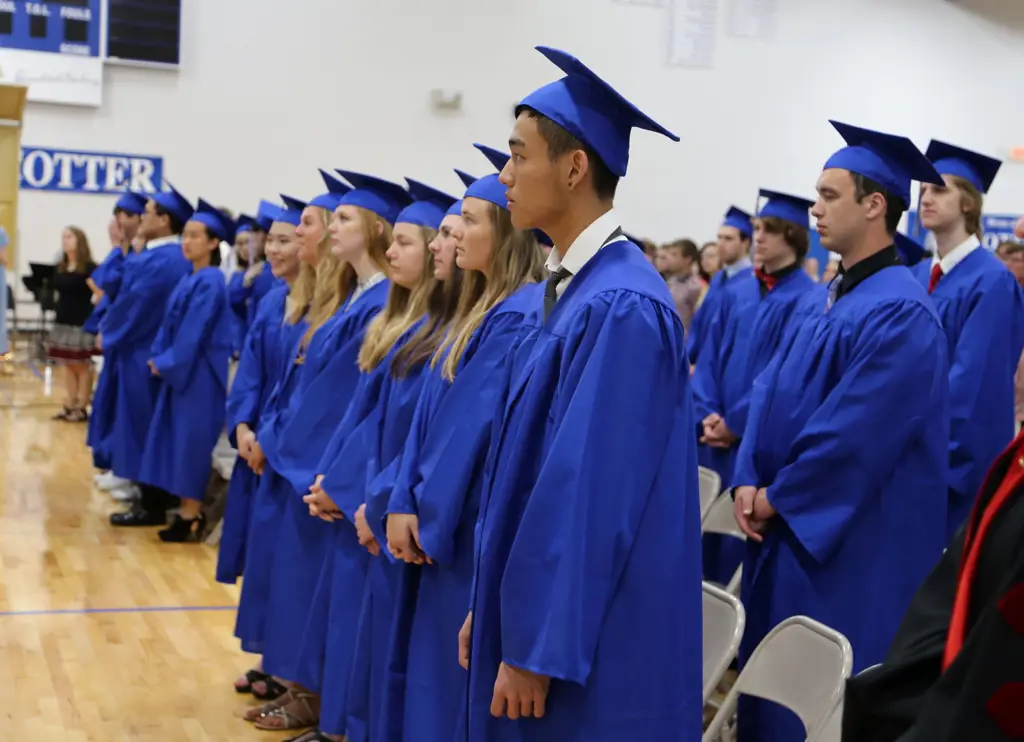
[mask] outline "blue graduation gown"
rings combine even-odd
[[[943,325],[950,363],[949,384],[951,423],[949,461],[950,474],[947,534],[951,537],[967,518],[989,466],[1015,436],[1015,375],[1024,344],[1024,294],[1014,277],[996,257],[983,247],[977,247],[941,279],[931,296]],[[926,260],[915,266],[915,271],[924,286],[928,286],[932,262]]]
[[[742,587],[748,617],[740,655],[744,660],[774,626],[793,615],[806,615],[839,630],[852,642],[855,672],[882,661],[915,590],[932,568],[945,546],[948,430],[948,368],[941,324],[928,296],[905,266],[889,266],[869,276],[827,310],[823,306],[789,337],[764,372],[756,378],[733,484],[766,487],[769,501],[778,511],[760,545],[748,540]],[[787,742],[800,732],[771,705],[750,700],[741,710],[741,739]]]
[[[394,463],[406,438],[422,384],[422,365],[399,380],[391,376],[391,365],[396,353],[421,326],[417,321],[373,371],[362,375],[360,387],[321,462],[322,486],[345,515],[345,521],[336,523],[335,546],[323,567],[314,603],[327,606],[329,631],[325,635],[309,636],[311,645],[303,650],[318,649],[323,657],[322,702],[319,728],[331,734],[345,734],[350,742],[379,738],[379,709],[393,613],[393,585],[398,567],[386,558],[364,556],[351,551],[354,514],[367,499],[370,488],[388,489],[395,468]],[[352,632],[353,588],[363,582],[354,636]],[[382,545],[387,543],[382,534],[377,534]]]
[[[116,399],[113,409],[113,425],[109,440],[110,464],[114,474],[138,482],[144,449],[161,382],[151,374],[148,363],[152,356],[151,347],[161,325],[170,298],[181,279],[192,272],[192,265],[183,257],[179,240],[148,249],[126,261],[121,288],[100,324],[105,358],[116,370]]]
[[[721,270],[712,277],[708,290],[703,300],[692,318],[690,328],[686,338],[687,350],[690,364],[695,364],[702,350],[710,324],[716,315],[719,304],[723,298],[725,289],[743,281],[753,276],[753,269],[748,267],[738,271],[733,277],[727,277],[725,270]]]
[[[273,289],[262,302],[255,321],[249,329],[226,405],[228,438],[234,448],[238,448],[235,433],[237,426],[245,422],[254,432],[258,429],[260,416],[282,367],[282,358],[290,348],[282,348],[282,336],[286,328],[284,324],[288,286],[284,285]],[[245,460],[239,458],[235,464],[229,484],[221,537],[219,544],[216,580],[231,585],[243,574],[252,503],[257,490],[258,478]]]
[[[501,416],[508,392],[511,361],[528,332],[537,328],[542,318],[544,285],[525,285],[488,313],[464,354],[452,385],[435,409],[419,445],[418,468],[395,487],[393,512],[413,511],[418,515],[421,546],[435,564],[404,567],[397,597],[396,621],[383,715],[388,721],[387,740],[455,739],[466,694],[467,673],[458,665],[458,633],[466,617],[473,572],[474,535],[484,478],[484,467],[496,418]]]
[[[698,423],[711,412],[721,414],[730,429],[741,438],[746,425],[753,379],[766,367],[790,328],[806,319],[808,312],[797,310],[815,284],[798,266],[794,271],[782,277],[772,291],[762,298],[760,285],[756,277],[738,284],[733,301],[722,304],[709,332],[704,352],[696,365],[693,376],[694,400]],[[704,578],[719,584],[727,584],[742,561],[745,547],[737,538],[706,533],[702,539]],[[711,466],[721,477],[723,489],[731,486],[738,444],[728,449],[717,449],[702,445]]]
[[[92,451],[94,468],[108,470],[111,465],[109,441],[113,426],[113,414],[116,403],[117,373],[116,364],[109,361],[104,350],[105,361],[97,380],[91,404],[91,411],[88,423],[86,444]],[[98,288],[104,291],[104,295],[94,308],[83,329],[92,334],[99,334],[102,319],[120,288],[123,278],[124,264],[127,259],[120,247],[115,247],[94,271],[91,277]]]
[[[313,604],[323,561],[328,558],[332,544],[340,548],[337,532],[349,534],[345,543],[355,564],[350,595],[361,596],[368,552],[358,544],[354,528],[338,529],[311,515],[302,499],[317,476],[321,457],[339,420],[344,417],[360,378],[357,359],[366,326],[384,305],[390,284],[382,280],[346,304],[314,334],[302,365],[298,367],[299,380],[285,410],[262,424],[258,437],[271,466],[280,476],[286,504],[274,553],[266,621],[264,667],[267,672],[317,690],[322,683],[322,662],[303,663],[303,645],[327,634],[328,606]],[[352,599],[349,635],[355,635],[360,603]],[[339,630],[333,623],[329,630]]]
[[[263,475],[258,477],[249,515],[249,529],[245,545],[244,565],[245,569],[236,619],[235,634],[245,652],[262,653],[266,630],[266,614],[270,593],[272,567],[280,528],[283,521],[289,489],[270,464],[266,461]],[[264,362],[268,369],[276,369],[269,381],[271,391],[259,413],[257,440],[261,440],[261,435],[268,423],[284,412],[297,385],[299,373],[291,373],[299,344],[307,328],[306,322],[302,320],[294,324],[284,324],[281,328],[277,346],[269,345],[264,348]]]
[[[244,286],[244,271],[237,271],[228,278],[228,290],[229,304],[233,314],[238,340],[238,351],[241,352],[250,326],[248,301],[250,290]],[[258,315],[258,310],[254,315],[253,322]]]
[[[507,408],[491,450],[493,469],[479,514],[472,604],[473,616],[468,698],[468,739],[473,742],[658,740],[662,742],[693,742],[701,736],[701,586],[699,500],[689,371],[683,329],[667,287],[634,244],[619,241],[602,248],[573,279],[530,348],[530,355],[513,376]],[[544,719],[493,719],[489,710],[500,661],[552,677]]]
[[[232,327],[223,273],[212,265],[183,278],[172,295],[159,331],[151,349],[153,363],[159,372],[159,392],[148,434],[139,476],[141,482],[158,487],[178,497],[203,501],[211,473],[213,450],[224,427],[228,368],[233,345]]]

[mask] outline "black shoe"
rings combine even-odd
[[[124,512],[111,514],[110,519],[111,526],[130,527],[138,527],[161,526],[166,525],[166,513],[161,511],[151,511],[141,507],[136,504],[129,510]]]
[[[165,542],[172,543],[183,543],[193,541],[197,542],[201,540],[205,527],[205,518],[201,513],[192,519],[186,520],[178,513],[170,526],[158,532],[160,539]]]

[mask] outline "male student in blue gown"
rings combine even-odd
[[[691,365],[696,363],[704,344],[709,325],[716,313],[718,305],[722,301],[726,287],[731,288],[754,274],[752,264],[749,256],[753,229],[750,214],[732,205],[727,212],[717,234],[717,248],[722,267],[711,280],[707,294],[695,313],[687,337],[687,349]]]
[[[645,740],[694,742],[701,737],[701,606],[698,493],[693,417],[683,327],[667,287],[638,246],[624,238],[613,203],[617,182],[626,172],[631,128],[640,128],[677,138],[629,103],[575,58],[556,49],[538,49],[567,75],[529,95],[519,105],[510,144],[512,157],[501,173],[515,227],[542,230],[553,239],[542,326],[523,345],[515,361],[506,410],[493,438],[488,489],[481,504],[470,615],[459,639],[469,673],[468,740],[550,742]]]
[[[920,223],[934,235],[937,253],[931,261],[922,261],[915,272],[929,291],[944,327],[950,362],[950,472],[947,534],[951,537],[968,517],[974,498],[990,465],[1015,436],[1015,375],[1024,343],[1024,294],[1013,276],[995,255],[980,245],[983,196],[989,190],[1002,164],[999,160],[934,140],[926,153],[943,179],[943,185],[923,184],[920,199]]]
[[[117,296],[103,320],[98,342],[109,360],[117,364],[117,387],[113,429],[110,438],[111,467],[116,476],[138,482],[143,452],[159,389],[159,381],[152,374],[148,364],[152,345],[163,319],[168,301],[179,281],[192,271],[191,263],[182,254],[180,235],[184,225],[192,215],[194,209],[183,196],[173,189],[151,195],[138,230],[147,241],[147,249],[126,263],[123,281]],[[157,488],[143,484],[140,497],[127,512],[111,514],[110,523],[116,526],[144,526],[165,525],[167,511],[174,503],[174,498]]]
[[[926,291],[901,261],[893,242],[900,218],[910,203],[911,181],[943,182],[930,163],[909,139],[832,122],[849,145],[829,158],[817,182],[818,199],[812,209],[823,246],[843,257],[841,268],[823,304],[787,341],[755,383],[735,473],[735,518],[749,540],[742,587],[748,618],[741,651],[742,661],[775,625],[794,615],[807,615],[841,631],[852,643],[855,671],[880,662],[917,587],[932,568],[945,547],[948,425],[948,361],[941,324]],[[743,741],[804,739],[797,720],[773,705],[752,700],[742,705],[739,716]]]
[[[709,454],[709,466],[720,475],[723,489],[731,486],[740,437],[745,429],[754,379],[768,364],[792,326],[807,316],[807,294],[816,285],[802,268],[809,246],[809,210],[814,201],[762,188],[758,198],[763,201],[754,222],[754,250],[755,276],[730,285],[731,296],[720,304],[708,330],[703,351],[695,366],[693,377],[695,409],[701,428],[702,450]],[[746,546],[737,538],[705,533],[702,544],[705,579],[721,584],[728,584],[742,561]]]

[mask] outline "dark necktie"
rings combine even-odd
[[[558,285],[564,280],[573,274],[563,267],[559,267],[548,279],[546,284],[545,291],[544,318],[545,322],[552,312],[558,300],[557,289]]]

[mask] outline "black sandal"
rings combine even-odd
[[[69,421],[72,414],[72,410],[70,407],[64,406],[61,411],[54,415],[51,419],[55,421]]]
[[[194,518],[185,520],[180,514],[176,515],[174,520],[170,526],[158,532],[161,541],[171,543],[201,542],[204,534],[206,521],[205,516],[201,513]]]
[[[235,691],[240,694],[252,694],[253,697],[261,701],[272,701],[278,699],[288,691],[287,687],[277,681],[274,677],[259,670],[251,669],[245,673],[246,685],[242,686],[234,685]],[[261,693],[254,690],[253,685],[257,683],[264,683],[267,689]]]

